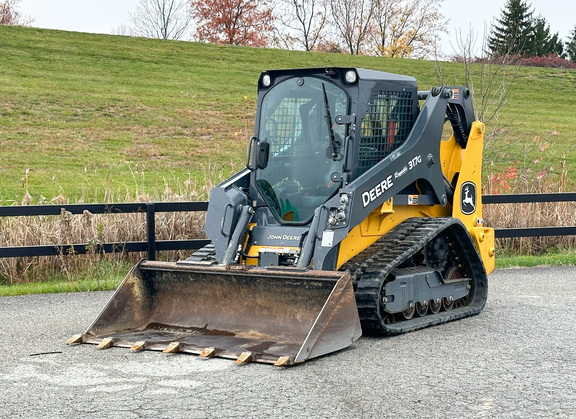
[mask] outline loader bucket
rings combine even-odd
[[[129,347],[133,350],[156,350],[197,354],[204,357],[219,357],[235,359],[239,363],[252,361],[284,365],[294,364],[345,348],[361,336],[361,329],[349,272],[340,272],[270,268],[266,269],[242,267],[203,266],[181,263],[142,261],[131,270],[87,332],[72,339],[68,343],[93,343],[102,348],[113,346]]]

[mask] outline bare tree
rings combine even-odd
[[[118,26],[111,29],[111,33],[114,35],[125,36],[136,36],[134,33],[134,28],[130,25],[126,23],[123,23]]]
[[[464,82],[453,75],[448,77],[445,73],[440,62],[436,60],[436,74],[440,83],[444,85],[465,85],[469,87],[477,119],[485,122],[488,128],[484,135],[484,165],[499,160],[501,156],[507,153],[503,150],[511,145],[497,140],[517,122],[510,118],[503,120],[501,112],[511,99],[512,89],[518,75],[519,66],[515,61],[515,56],[508,54],[496,58],[487,56],[487,37],[485,29],[481,44],[481,57],[476,56],[476,43],[479,37],[470,29],[464,36],[460,30],[456,33],[457,45],[453,47],[455,53],[454,60],[463,64]]]
[[[30,17],[22,15],[17,9],[18,4],[21,0],[5,0],[0,3],[0,25],[20,25],[25,26],[30,25],[34,20]]]
[[[334,26],[351,54],[359,54],[363,52],[366,46],[366,42],[371,28],[372,19],[374,14],[375,0],[329,0],[330,4],[330,8]]]
[[[474,55],[476,40],[474,34],[470,31],[465,37],[458,31],[456,53],[457,60],[463,63],[464,67],[465,84],[470,88],[474,105],[479,119],[495,127],[499,125],[500,112],[509,101],[512,87],[517,77],[519,69],[515,55],[508,54],[495,58],[487,56],[488,44],[486,31],[482,39],[482,56],[478,57]],[[445,82],[444,77],[440,77],[442,82]]]
[[[190,24],[191,20],[190,4],[188,0],[139,0],[134,11],[130,13],[130,22],[133,28],[133,33],[138,36],[160,39],[181,39],[186,33]]]
[[[286,12],[280,14],[279,19],[281,23],[290,33],[284,33],[283,41],[285,45],[290,46],[295,44],[307,51],[311,51],[315,49],[322,38],[322,34],[327,25],[328,20],[327,9],[327,0],[281,0]]]
[[[374,0],[374,24],[371,32],[375,53],[380,56],[408,58],[424,58],[432,53],[438,37],[439,33],[445,31],[448,22],[439,11],[442,0]]]
[[[278,29],[280,33],[278,45],[283,45],[289,48],[296,44],[307,50],[316,50],[395,57],[423,58],[432,55],[441,32],[445,31],[447,21],[440,11],[441,0],[278,0],[277,4],[281,5],[280,11],[275,9],[282,24]]]

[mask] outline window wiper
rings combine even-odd
[[[322,83],[323,94],[325,111],[325,118],[327,125],[330,139],[331,155],[333,161],[337,161],[342,159],[343,157],[340,151],[342,144],[340,140],[336,138],[333,128],[331,114],[327,94],[324,83]],[[327,152],[328,155],[328,149]]]

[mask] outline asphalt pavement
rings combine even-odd
[[[122,348],[99,350],[93,345],[66,346],[67,338],[87,328],[111,295],[107,292],[38,295],[0,298],[0,417],[5,418],[246,418],[383,418],[565,418],[576,418],[576,267],[548,267],[544,268],[499,270],[490,275],[488,304],[478,316],[391,338],[361,338],[348,349],[289,368],[280,368],[262,364],[236,365],[233,361],[222,359],[201,359],[193,355],[177,354],[170,355],[148,351],[135,353]]]

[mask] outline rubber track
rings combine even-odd
[[[210,243],[203,247],[204,248],[199,249],[186,259],[186,262],[188,262],[205,265],[211,265],[216,263],[216,251],[215,247],[213,243]]]
[[[485,306],[488,286],[485,268],[468,232],[463,224],[457,218],[431,218],[421,217],[406,220],[376,242],[369,248],[346,263],[341,269],[350,269],[352,278],[356,285],[356,299],[364,335],[396,335],[459,319],[480,313]],[[471,288],[468,302],[465,306],[457,307],[451,310],[410,319],[388,324],[382,322],[379,303],[382,288],[386,279],[392,270],[413,256],[435,237],[447,229],[451,229],[457,245],[462,262],[471,278]]]

